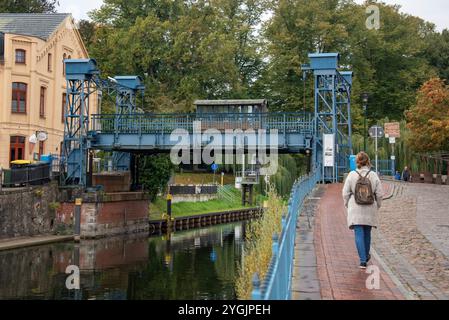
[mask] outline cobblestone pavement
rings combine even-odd
[[[379,271],[379,289],[368,289],[366,283],[370,274],[358,268],[359,260],[355,246],[353,233],[347,226],[346,215],[341,194],[342,184],[322,186],[325,190],[316,212],[314,232],[314,246],[316,255],[317,273],[319,283],[321,299],[330,300],[392,300],[405,298],[394,281],[390,276],[391,273],[387,271],[374,255],[371,264],[377,266]]]
[[[379,229],[373,233],[374,246],[377,253],[386,266],[397,285],[408,299],[449,299],[449,187],[423,184],[408,184],[385,182],[394,188],[393,197],[385,202],[379,214]]]

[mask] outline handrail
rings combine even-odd
[[[311,114],[300,112],[288,112],[286,113],[263,113],[253,114],[231,113],[222,114],[218,113],[210,114],[150,114],[146,113],[134,114],[96,114],[92,115],[92,130],[98,133],[130,134],[159,133],[169,133],[176,129],[184,129],[189,131],[193,130],[193,121],[201,121],[203,129],[210,129],[214,128],[219,130],[236,129],[263,129],[268,130],[277,129],[279,133],[296,132],[313,134],[313,123]]]
[[[291,296],[292,279],[294,252],[296,233],[296,223],[305,198],[308,196],[320,179],[321,170],[316,169],[310,174],[302,177],[296,181],[292,189],[288,205],[287,214],[282,216],[282,230],[280,235],[276,234],[273,235],[272,256],[268,272],[264,280],[261,282],[258,273],[254,274],[253,279],[253,283],[252,300],[290,300]]]

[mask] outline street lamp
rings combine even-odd
[[[369,94],[367,93],[363,93],[362,96],[363,107],[364,115],[364,135],[363,133],[364,139],[364,151],[367,152],[367,109]]]

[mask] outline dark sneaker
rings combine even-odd
[[[360,264],[359,268],[362,269],[366,269],[367,267],[367,263],[360,263]]]

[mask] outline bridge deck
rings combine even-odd
[[[298,152],[311,147],[311,140],[313,136],[313,115],[308,113],[269,113],[247,114],[236,113],[218,114],[150,114],[143,113],[127,115],[92,115],[91,143],[93,148],[107,150],[134,151],[156,150],[160,151],[169,150],[180,141],[181,137],[185,136],[190,146],[194,146],[194,133],[200,134],[202,139],[195,144],[204,146],[214,141],[221,144],[226,149],[230,148],[235,149],[241,143],[247,148],[258,146],[262,141],[266,141],[268,149],[271,145],[281,151]],[[213,135],[219,135],[216,140],[212,139]]]

